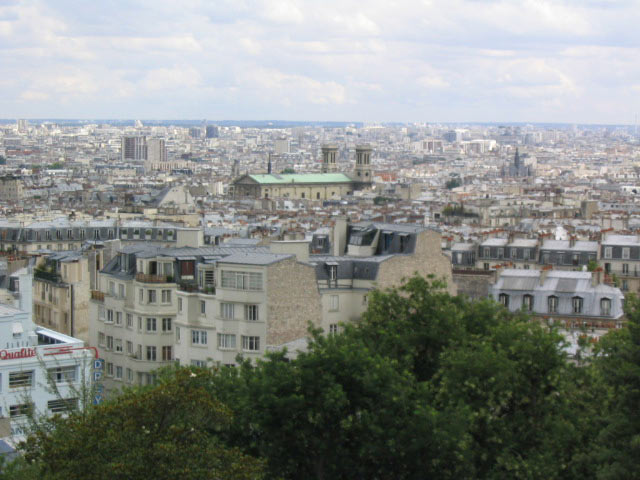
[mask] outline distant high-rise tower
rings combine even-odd
[[[216,126],[207,126],[206,129],[206,137],[207,139],[214,138],[218,138],[219,134],[218,127]]]
[[[516,150],[514,158],[514,166],[517,172],[520,168],[520,161],[519,150],[516,146]]]
[[[201,129],[198,127],[193,127],[189,128],[189,136],[195,139],[199,139],[201,136]]]
[[[372,148],[368,145],[360,145],[356,147],[356,160],[355,173],[358,180],[366,182],[371,182],[371,158]]]
[[[123,161],[134,160],[147,160],[147,148],[146,137],[142,136],[122,136],[121,151],[121,157]]]
[[[167,160],[167,152],[164,138],[162,139],[154,138],[147,141],[147,159],[151,162],[155,163],[166,162]]]
[[[323,159],[322,170],[323,173],[331,173],[337,171],[337,161],[338,145],[328,145],[326,144],[322,146],[322,155]]]
[[[27,132],[29,125],[29,124],[28,120],[24,119],[19,119],[17,122],[17,126],[18,132],[23,133]]]

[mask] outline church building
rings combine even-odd
[[[372,181],[371,160],[371,147],[367,145],[356,146],[355,170],[351,173],[342,173],[338,172],[336,159],[339,147],[335,145],[322,145],[322,152],[323,159],[322,173],[290,174],[246,174],[235,180],[232,185],[232,194],[234,198],[282,198],[323,200],[338,199],[345,196],[352,195],[354,191],[369,189]]]

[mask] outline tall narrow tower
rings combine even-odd
[[[331,144],[332,145],[326,144],[322,146],[322,154],[323,160],[322,169],[322,173],[330,173],[337,172],[337,162],[336,164],[338,150],[338,146]]]
[[[372,148],[368,145],[357,145],[356,148],[356,157],[355,174],[358,181],[365,182],[372,182],[371,169],[371,158]]]

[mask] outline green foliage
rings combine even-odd
[[[445,187],[450,190],[457,187],[461,186],[461,184],[460,179],[456,178],[452,178],[446,182]]]
[[[209,395],[203,385],[210,372],[200,370],[196,375],[186,368],[174,372],[167,380],[153,387],[127,391],[115,399],[93,408],[85,415],[72,415],[67,418],[53,418],[53,429],[36,431],[23,446],[26,461],[38,470],[39,478],[48,479],[157,479],[253,479],[261,477],[261,463],[235,449],[225,447],[218,439],[219,433],[229,426],[231,419],[230,411]]]
[[[60,162],[55,162],[49,165],[48,164],[48,169],[55,170],[60,170],[65,168],[64,165],[64,163]]]
[[[286,167],[288,168],[284,168],[281,173],[284,174],[295,174],[295,169],[290,167]]]
[[[289,361],[285,352],[271,353],[261,362],[242,361],[237,368],[192,369],[175,367],[161,373],[158,386],[132,390],[83,414],[52,421],[53,429],[39,429],[24,446],[25,460],[9,467],[17,478],[67,479],[210,478],[339,479],[616,479],[637,478],[640,461],[640,302],[632,298],[628,303],[629,327],[605,336],[590,360],[577,363],[567,359],[561,334],[531,320],[524,312],[512,313],[490,300],[474,302],[447,294],[441,281],[415,276],[399,288],[369,294],[369,308],[359,322],[343,326],[343,333],[327,336],[311,328],[308,351]]]
[[[590,259],[587,265],[587,269],[589,272],[593,272],[597,269],[599,265],[598,265],[597,261],[592,259],[591,261]]]
[[[380,196],[376,196],[373,201],[375,205],[383,205],[392,201],[393,201],[393,199],[388,197]]]
[[[448,216],[473,217],[477,217],[479,216],[475,213],[465,210],[463,205],[454,204],[452,205],[448,205],[442,210],[443,215]]]

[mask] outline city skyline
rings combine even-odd
[[[487,123],[536,122],[633,125],[640,110],[636,38],[633,27],[640,14],[631,2],[590,1],[452,2],[370,2],[365,7],[355,2],[291,2],[280,0],[253,2],[202,2],[193,0],[179,5],[168,2],[114,2],[98,5],[64,1],[10,1],[0,6],[0,58],[3,68],[0,116],[12,118],[151,118],[285,119],[299,121]]]

